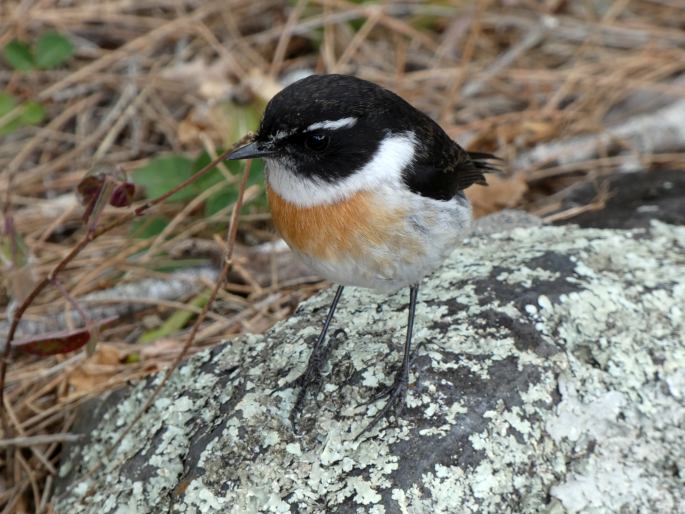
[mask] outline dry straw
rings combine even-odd
[[[0,90],[22,101],[38,101],[47,110],[44,122],[0,135],[0,198],[5,226],[9,218],[28,252],[22,269],[4,268],[0,286],[0,338],[5,339],[18,298],[62,264],[57,288],[49,279],[26,311],[19,330],[74,327],[79,319],[73,300],[91,317],[114,311],[118,322],[102,331],[95,353],[89,357],[82,351],[49,357],[14,356],[8,363],[4,391],[0,507],[5,512],[49,512],[61,446],[76,439],[70,432],[78,407],[93,397],[178,362],[180,357],[244,332],[261,332],[289,314],[299,301],[324,286],[283,252],[271,252],[275,239],[264,208],[262,185],[249,182],[244,191],[245,204],[227,284],[217,291],[212,312],[206,313],[207,300],[221,268],[224,243],[221,238],[234,202],[208,217],[202,207],[215,191],[210,187],[183,205],[166,202],[153,210],[171,220],[162,234],[150,239],[133,239],[118,210],[106,207],[97,224],[112,229],[77,247],[85,232],[74,190],[86,172],[96,165],[132,172],[158,156],[169,154],[195,156],[202,151],[214,158],[254,121],[249,120],[282,85],[305,71],[351,73],[389,87],[438,120],[453,137],[473,150],[493,151],[506,160],[507,173],[471,195],[481,213],[514,204],[557,221],[601,206],[610,192],[601,184],[608,175],[639,167],[685,168],[683,117],[685,90],[685,14],[678,0],[587,2],[540,1],[416,2],[350,2],[342,0],[208,0],[74,1],[4,0],[0,3],[0,48],[17,38],[29,43],[52,29],[69,37],[76,54],[58,69],[18,72],[0,62]],[[597,197],[587,205],[565,208],[564,197],[580,183],[596,184]],[[154,342],[141,342],[141,336],[188,312],[185,322]],[[178,263],[204,262],[204,270],[178,270]],[[222,169],[225,180],[239,190],[239,177]],[[19,111],[2,114],[1,126]]]

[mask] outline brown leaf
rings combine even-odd
[[[92,226],[96,225],[100,215],[107,204],[117,207],[126,207],[130,205],[135,192],[135,185],[128,180],[124,171],[118,167],[112,166],[98,166],[88,171],[78,185],[76,191],[81,204],[85,206],[83,220]]]
[[[466,195],[472,203],[474,212],[474,217],[478,218],[490,213],[517,206],[528,189],[528,187],[523,175],[519,174],[509,177],[500,177],[491,173],[487,177],[488,186],[480,186],[476,185],[466,190]]]
[[[50,332],[12,341],[12,347],[20,351],[36,355],[45,356],[72,352],[86,345],[91,338],[92,332],[95,328],[111,323],[118,318],[112,317],[91,324],[91,325],[73,330],[69,330]]]
[[[180,352],[183,346],[183,342],[175,339],[166,338],[164,339],[160,339],[145,345],[140,352],[140,356],[143,361],[168,358],[174,356]]]
[[[66,331],[54,332],[12,342],[13,347],[27,353],[43,356],[72,352],[84,346],[90,340],[90,332],[86,327],[72,331]]]
[[[114,207],[120,208],[130,206],[135,192],[135,185],[129,182],[125,182],[116,186],[113,191],[111,195],[109,203]]]
[[[73,370],[68,376],[68,382],[70,387],[71,393],[86,393],[95,390],[112,377],[120,372],[122,366],[121,361],[124,356],[114,345],[100,344],[94,354],[80,366]]]

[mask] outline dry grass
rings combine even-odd
[[[24,100],[39,100],[47,109],[47,118],[40,126],[23,128],[0,139],[0,203],[27,247],[31,258],[23,269],[3,269],[0,304],[8,308],[67,254],[84,231],[74,190],[83,175],[95,165],[134,171],[153,157],[168,153],[196,156],[202,150],[214,156],[248,128],[250,116],[298,70],[355,74],[389,87],[440,121],[448,133],[471,149],[493,151],[510,163],[521,162],[530,149],[561,138],[602,132],[603,128],[684,98],[685,15],[676,0],[584,2],[513,0],[469,2],[385,2],[238,0],[72,0],[4,0],[0,6],[0,48],[16,37],[29,41],[51,28],[70,36],[76,55],[59,70],[17,73],[0,61],[0,89]],[[60,276],[61,288],[86,305],[143,305],[147,309],[118,312],[118,322],[103,332],[94,356],[82,352],[43,358],[15,356],[9,364],[4,408],[12,427],[2,444],[13,458],[0,479],[0,505],[8,512],[47,512],[61,445],[67,438],[77,407],[90,398],[169,365],[179,353],[191,323],[151,343],[139,342],[139,336],[178,312],[200,313],[203,300],[190,301],[211,289],[212,277],[202,273],[171,296],[157,294],[158,284],[174,282],[176,276],[159,262],[182,268],[185,259],[197,259],[214,270],[223,244],[215,235],[223,233],[230,205],[208,219],[201,208],[211,191],[183,205],[166,203],[157,210],[171,220],[161,236],[135,240],[126,226],[96,240]],[[263,205],[261,185],[254,184],[245,192],[250,211],[242,216],[235,270],[195,340],[192,352],[243,332],[261,332],[288,315],[299,301],[324,286],[282,254],[254,250],[274,239]],[[557,220],[576,213],[560,208],[565,192],[583,180],[598,183],[598,201],[577,210],[600,207],[606,195],[600,178],[621,168],[626,156],[610,150],[579,163],[534,162],[511,171],[517,174],[473,195],[483,212],[514,204]],[[48,288],[28,311],[26,322],[73,321],[73,308],[58,288]],[[631,156],[647,166],[685,166],[683,147]],[[133,295],[84,300],[90,293],[115,290],[123,284],[138,285]],[[121,214],[107,208],[100,223],[107,223]]]

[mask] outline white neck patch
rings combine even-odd
[[[331,183],[320,179],[303,177],[293,172],[287,164],[277,160],[267,158],[266,176],[270,186],[277,194],[289,202],[302,207],[336,203],[352,196],[360,191],[373,190],[385,185],[401,187],[402,173],[415,157],[416,139],[414,133],[410,131],[405,133],[386,136],[381,142],[372,159],[366,165],[349,176]]]
[[[350,128],[354,126],[357,122],[357,118],[353,117],[347,117],[342,119],[334,120],[327,120],[315,123],[307,127],[303,132],[308,132],[320,129],[331,130],[337,130],[341,129]]]

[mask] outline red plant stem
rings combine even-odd
[[[244,194],[249,176],[252,160],[247,160],[244,172],[240,183],[238,196],[233,209],[226,238],[226,247],[223,267],[208,300],[196,320],[184,343],[183,347],[172,363],[166,370],[163,378],[150,395],[142,406],[112,444],[104,452],[104,457],[109,457],[113,451],[120,447],[123,440],[147,411],[167,383],[173,373],[187,354],[192,345],[200,327],[216,298],[218,292],[225,282],[232,268],[233,261],[232,257],[236,239],[240,210],[243,203]],[[87,472],[71,484],[72,488],[83,479],[87,477],[92,478],[105,462],[104,458],[99,460]],[[83,495],[84,499],[92,494],[94,485]]]
[[[223,267],[208,300],[201,311],[185,341],[184,346],[166,371],[163,379],[156,387],[150,396],[111,446],[106,450],[105,455],[110,455],[115,449],[119,447],[124,438],[152,404],[161,390],[166,384],[173,373],[184,358],[194,341],[198,330],[215,300],[219,290],[223,285],[232,268],[233,262],[232,258],[236,239],[239,214],[243,201],[244,194],[251,167],[251,160],[247,160],[244,173],[240,183],[238,196],[233,209],[226,238],[226,247]]]
[[[209,172],[229,154],[232,150],[246,141],[252,136],[248,134],[228,150],[223,153],[191,177],[162,195],[145,203],[106,225],[96,230],[89,230],[83,237],[70,251],[33,289],[18,307],[14,310],[2,357],[0,361],[0,409],[3,432],[3,438],[11,437],[12,429],[5,408],[5,383],[7,370],[10,360],[11,344],[15,337],[18,326],[25,312],[43,290],[54,281],[56,276],[72,261],[73,261],[88,244],[100,236],[134,219],[153,207],[161,203],[175,193]],[[11,473],[10,467],[6,466],[7,473]],[[5,464],[9,463],[9,456]]]
[[[73,298],[61,282],[55,277],[52,282],[52,284],[60,293],[64,297],[74,310],[76,310],[82,319],[82,323],[87,327],[92,324],[92,321],[86,312],[84,311],[75,298]]]

